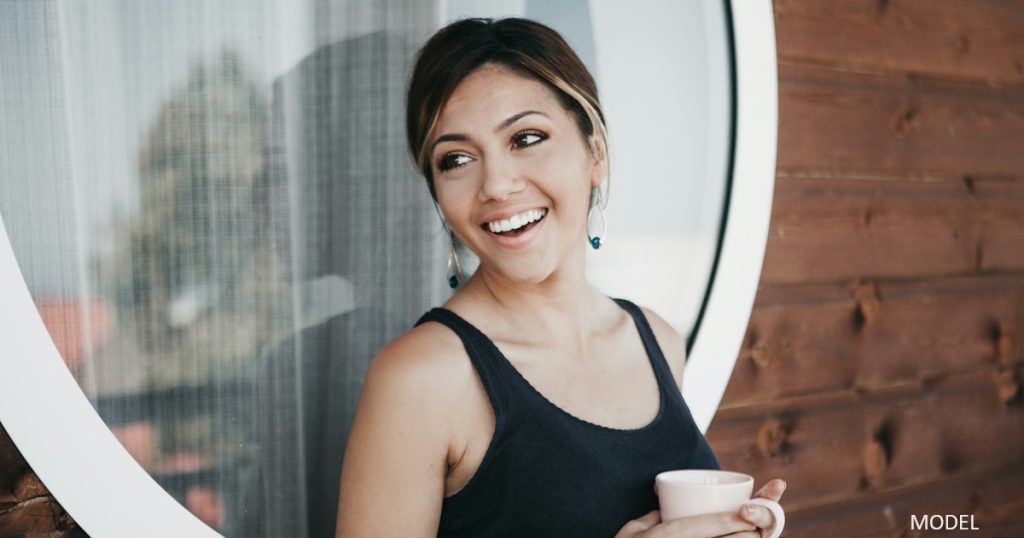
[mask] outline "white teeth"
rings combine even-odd
[[[507,219],[503,219],[490,222],[487,225],[492,233],[500,233],[520,228],[538,220],[546,214],[546,210],[533,209],[513,216]]]

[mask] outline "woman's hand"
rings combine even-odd
[[[760,532],[760,536],[769,536],[775,524],[775,520],[773,515],[770,510],[762,506],[754,504],[743,505],[740,511],[740,516],[745,520],[755,525]],[[787,486],[785,481],[779,479],[775,479],[769,482],[756,493],[753,498],[761,498],[779,502]]]
[[[757,538],[759,535],[754,524],[739,517],[738,513],[726,512],[706,514],[675,519],[667,522],[662,522],[659,510],[655,510],[640,518],[630,521],[616,534],[614,538],[708,538],[726,536],[740,538]]]
[[[662,522],[658,510],[653,511],[640,518],[630,521],[616,534],[615,538],[706,538],[726,536],[733,538],[758,538],[769,535],[775,523],[772,513],[763,506],[753,505],[745,505],[738,513],[725,512],[699,515]],[[769,482],[755,494],[753,498],[763,498],[778,502],[786,488],[786,482],[777,479]],[[748,506],[753,507],[753,511],[747,511]]]

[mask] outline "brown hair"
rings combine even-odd
[[[546,84],[559,98],[565,109],[573,115],[584,138],[596,137],[604,146],[603,150],[607,153],[607,138],[603,114],[599,101],[595,82],[583,63],[562,37],[555,30],[532,20],[517,18],[493,19],[471,18],[454,22],[435,33],[419,51],[408,91],[406,126],[409,149],[415,162],[427,181],[432,197],[436,198],[428,145],[441,110],[462,80],[485,64],[501,65]]]

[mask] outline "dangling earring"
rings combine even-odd
[[[450,247],[447,272],[449,286],[453,289],[457,288],[459,284],[462,275],[461,268],[455,244],[455,237],[453,232],[449,230],[450,240]]]
[[[592,189],[591,196],[590,208],[588,212],[587,227],[588,240],[593,249],[596,250],[602,246],[602,237],[606,235],[607,227],[607,222],[604,211],[604,206],[600,189],[596,187]],[[593,231],[596,227],[599,231],[597,232]],[[595,214],[595,208],[598,210]]]
[[[455,244],[456,240],[453,230],[447,224],[435,199],[434,206],[443,227],[450,237],[450,246],[447,267],[447,278],[450,288],[455,289],[457,288],[462,278],[462,273],[457,251]]]

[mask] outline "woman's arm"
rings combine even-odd
[[[369,367],[347,445],[341,479],[337,535],[349,538],[388,536],[436,536],[444,492],[450,434],[446,416],[451,404],[445,382],[445,362],[431,333],[434,328],[422,326],[404,335],[381,351]]]

